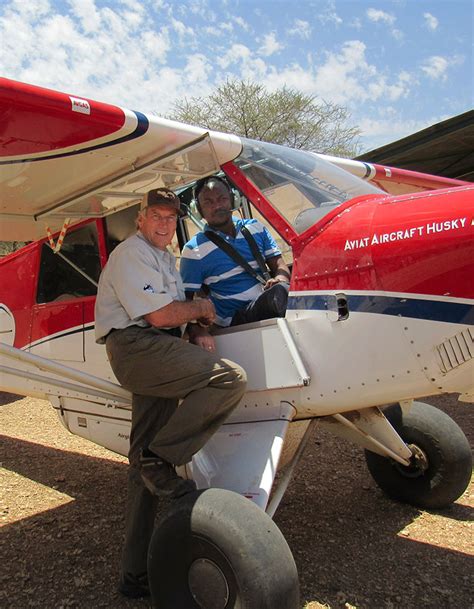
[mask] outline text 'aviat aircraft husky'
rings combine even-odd
[[[425,396],[454,392],[464,401],[474,402],[474,184],[333,157],[215,132],[2,78],[0,141],[0,239],[32,242],[0,260],[0,390],[49,400],[67,430],[125,456],[129,445],[131,395],[117,383],[107,360],[105,348],[94,341],[94,304],[100,272],[114,247],[133,233],[140,200],[152,188],[169,187],[177,193],[189,214],[180,220],[173,250],[176,255],[202,222],[190,206],[195,181],[210,174],[225,175],[240,196],[240,215],[262,219],[271,230],[292,270],[287,316],[220,330],[216,334],[218,353],[240,364],[248,374],[248,390],[236,411],[181,473],[194,479],[200,490],[192,502],[181,499],[155,532],[148,559],[153,603],[163,609],[191,608],[212,609],[298,609],[298,578],[292,554],[272,519],[314,425],[322,426],[365,449],[368,468],[376,483],[392,498],[428,508],[441,508],[455,501],[466,489],[472,472],[472,455],[465,435],[445,413],[419,401]]]

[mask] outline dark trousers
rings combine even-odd
[[[285,283],[277,283],[270,288],[262,292],[257,298],[242,309],[237,311],[233,317],[230,325],[234,326],[262,320],[285,316],[288,298],[289,284]]]
[[[142,482],[139,467],[140,449],[146,447],[164,459],[176,465],[186,464],[198,450],[202,448],[238,404],[246,388],[246,374],[240,367],[181,339],[151,328],[132,327],[112,332],[106,339],[106,348],[112,368],[120,384],[132,392],[132,424],[129,457],[128,495],[125,539],[122,557],[122,574],[137,577],[146,575],[147,554],[157,509],[157,498],[151,495]]]

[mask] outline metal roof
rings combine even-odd
[[[358,156],[357,160],[382,164],[400,168],[413,170],[431,174],[474,182],[474,110],[470,110],[391,143]]]

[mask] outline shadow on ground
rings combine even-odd
[[[424,514],[425,518],[436,514],[447,521],[447,530],[457,522],[465,531],[466,548],[461,551],[418,541],[410,536],[411,525],[422,513],[411,506],[391,501],[382,494],[369,475],[362,450],[317,429],[306,451],[300,470],[275,517],[275,521],[282,530],[294,554],[300,573],[302,596],[305,600],[326,603],[332,608],[344,607],[346,602],[361,609],[431,609],[435,608],[456,609],[472,607],[472,593],[474,582],[474,566],[472,533],[473,507],[456,503],[446,510]],[[445,411],[459,424],[472,444],[474,437],[474,411],[472,405],[459,403],[451,396],[425,400]]]
[[[352,605],[362,609],[396,609],[468,608],[472,601],[474,559],[467,553],[417,541],[403,534],[404,529],[419,517],[420,512],[412,507],[392,502],[383,496],[369,476],[362,453],[359,449],[317,430],[306,449],[302,463],[275,517],[292,550],[299,570],[303,600],[328,603],[332,609]],[[35,607],[54,609],[70,607],[145,608],[149,603],[124,599],[115,591],[123,529],[127,469],[125,464],[69,452],[3,436],[1,440],[3,468],[71,497],[70,503],[21,519],[2,528],[2,565],[0,606],[12,609]],[[437,403],[459,423],[472,442],[473,438],[472,406],[457,404],[453,406]],[[465,505],[456,504],[443,513],[443,518],[466,525],[473,511]]]

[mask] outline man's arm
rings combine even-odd
[[[265,261],[266,262],[270,270],[272,277],[266,284],[263,289],[267,289],[273,285],[280,282],[290,282],[291,273],[288,267],[281,256],[275,256]]]
[[[154,311],[143,316],[146,321],[153,326],[158,328],[165,327],[176,327],[197,319],[203,323],[209,325],[213,323],[216,317],[214,307],[211,301],[207,299],[197,299],[195,300],[183,302],[179,301],[174,301]]]

